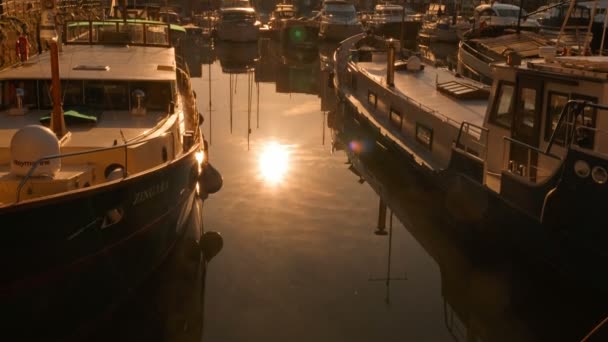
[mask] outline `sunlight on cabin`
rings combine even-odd
[[[268,183],[272,184],[276,184],[282,181],[288,171],[289,161],[289,152],[286,145],[282,145],[275,142],[271,142],[264,145],[264,146],[259,157],[259,166],[262,178]]]

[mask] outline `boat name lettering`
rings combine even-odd
[[[144,190],[136,192],[134,198],[132,205],[137,205],[154,197],[167,190],[169,186],[169,181],[164,181],[154,185]]]
[[[13,163],[16,165],[20,167],[28,166],[32,167],[35,163],[35,161],[23,161],[15,159],[14,158]],[[50,160],[43,160],[37,165],[40,166],[50,165]]]

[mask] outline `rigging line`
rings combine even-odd
[[[387,304],[390,304],[390,291],[391,269],[391,264],[392,244],[393,222],[393,214],[392,210],[388,209],[390,210],[389,215],[389,237],[388,260],[387,266],[386,289],[386,298],[385,300]]]
[[[256,82],[257,96],[257,104],[256,115],[257,123],[256,128],[259,129],[259,103],[260,93],[259,82]]]
[[[598,330],[607,322],[608,322],[608,317],[606,317],[587,334],[581,341],[581,342],[585,342],[589,341],[589,338]]]

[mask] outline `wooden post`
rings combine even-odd
[[[61,85],[59,75],[58,48],[57,41],[51,39],[50,48],[52,82],[51,85],[52,89],[53,109],[51,119],[50,127],[60,140],[66,133],[66,130],[62,106],[61,99]]]

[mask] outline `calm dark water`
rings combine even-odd
[[[204,63],[193,83],[204,118],[204,132],[210,143],[210,160],[224,176],[224,188],[205,202],[205,229],[222,232],[225,248],[208,267],[205,298],[204,341],[578,341],[607,314],[605,299],[585,289],[584,284],[564,281],[541,264],[525,261],[515,253],[487,245],[467,232],[465,227],[455,227],[431,207],[438,197],[435,190],[401,167],[398,157],[378,147],[355,123],[341,116],[324,68],[334,46],[322,46],[312,51],[287,50],[266,40],[254,45],[243,44],[201,48],[191,47],[196,62]],[[375,235],[380,224],[391,235]],[[382,206],[387,205],[386,216],[378,215]]]

